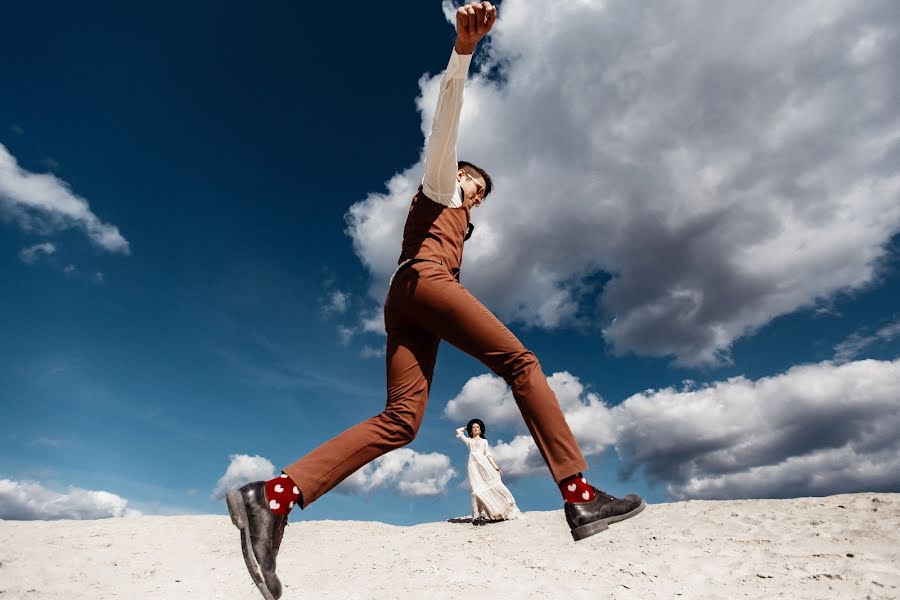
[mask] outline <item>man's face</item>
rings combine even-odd
[[[480,205],[484,198],[484,192],[486,185],[483,177],[479,174],[474,175],[463,169],[458,169],[458,181],[463,193],[463,205],[471,209]]]

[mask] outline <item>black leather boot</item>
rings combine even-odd
[[[566,502],[564,508],[567,521],[570,526],[572,535],[575,541],[580,540],[606,530],[610,524],[630,518],[640,513],[646,506],[645,502],[636,494],[630,494],[621,499],[616,498],[593,487],[596,494],[595,499],[589,502],[581,503],[572,503]]]
[[[266,600],[278,600],[282,593],[282,586],[276,574],[276,559],[288,517],[276,515],[269,510],[265,495],[265,482],[259,480],[227,493],[226,501],[232,521],[241,531],[242,551],[249,574]]]

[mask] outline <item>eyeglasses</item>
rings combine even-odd
[[[479,183],[477,179],[467,172],[464,172],[465,176],[469,178],[476,187],[476,206],[481,204],[484,198],[484,187]]]

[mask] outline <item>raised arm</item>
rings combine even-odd
[[[469,438],[466,437],[464,433],[466,428],[464,426],[456,429],[456,435],[468,448],[469,444]]]
[[[491,29],[496,19],[496,9],[488,2],[473,2],[458,9],[456,13],[457,38],[448,66],[442,78],[437,106],[431,132],[426,145],[426,157],[423,190],[426,196],[436,202],[454,208],[461,206],[462,201],[457,180],[457,143],[459,119],[463,102],[463,90],[472,55],[479,42]]]

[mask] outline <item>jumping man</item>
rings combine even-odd
[[[511,388],[523,418],[564,499],[565,514],[575,541],[605,530],[609,524],[632,517],[644,509],[644,501],[634,494],[618,499],[591,486],[582,474],[588,467],[537,359],[498,319],[458,282],[464,245],[471,233],[470,212],[482,204],[492,191],[492,179],[483,168],[457,159],[456,143],[465,81],[474,50],[496,21],[496,9],[488,2],[473,2],[456,11],[456,42],[442,81],[433,127],[427,142],[425,171],[422,184],[412,199],[403,233],[402,250],[385,302],[387,401],[384,412],[337,435],[288,467],[275,480],[254,482],[227,494],[227,504],[234,524],[241,530],[242,548],[249,572],[266,599],[279,599],[282,588],[276,573],[276,558],[290,509],[297,505],[305,508],[357,470],[387,452],[408,444],[416,437],[425,409],[441,339],[474,357],[504,379]]]

